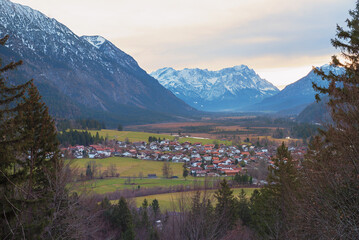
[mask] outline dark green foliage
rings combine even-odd
[[[185,167],[183,167],[183,176],[186,180],[186,178],[189,174],[189,172],[187,168]]]
[[[236,200],[233,194],[233,192],[227,182],[226,179],[222,179],[224,180],[220,183],[220,188],[215,192],[214,197],[216,198],[217,202],[215,210],[216,215],[218,219],[223,219],[223,224],[226,223],[226,224],[229,228],[233,227],[237,219],[236,212],[235,207],[236,209]]]
[[[161,142],[162,141],[160,137],[158,138],[154,136],[149,136],[148,141],[149,143],[154,142]],[[162,139],[165,140],[165,139],[166,138]]]
[[[117,127],[118,132],[119,131],[122,131],[123,129],[123,127],[120,123]]]
[[[71,130],[58,133],[57,137],[59,141],[62,145],[68,146],[69,145],[81,145],[88,146],[93,144],[100,143],[104,141],[104,138],[99,136],[98,131],[95,136],[94,138],[89,132],[85,131],[81,131],[73,130],[71,128]]]
[[[126,201],[123,197],[121,197],[117,205],[112,206],[109,208],[104,212],[105,216],[109,221],[113,227],[119,231],[119,234],[118,239],[128,240],[132,240],[135,239],[135,235],[133,221],[133,217]],[[104,199],[104,204],[102,205],[107,205]]]
[[[90,179],[94,178],[93,177],[93,175],[90,164],[87,165],[86,173],[86,177]]]
[[[237,173],[234,178],[233,180],[237,183],[241,185],[246,184],[251,184],[252,182],[252,177],[246,174],[239,174]]]
[[[252,225],[260,236],[266,239],[285,239],[289,230],[288,221],[288,217],[292,211],[290,203],[292,199],[288,192],[295,192],[298,187],[297,178],[298,180],[298,174],[287,147],[283,144],[279,147],[278,147],[276,156],[273,160],[274,162],[274,166],[269,168],[268,185],[264,186],[260,191],[252,195],[251,202],[251,223]]]
[[[143,201],[141,209],[142,213],[142,226],[144,226],[148,228],[150,224],[149,222],[148,209],[148,202],[145,198],[144,201]]]
[[[97,120],[91,119],[84,119],[70,120],[64,119],[60,120],[56,120],[56,126],[58,131],[65,131],[69,129],[75,129],[94,130],[98,130],[105,129],[106,127],[104,123]]]
[[[44,238],[51,231],[48,227],[45,233],[46,227],[51,226],[55,211],[60,210],[61,206],[54,207],[60,192],[64,194],[64,201],[66,196],[63,186],[57,185],[56,178],[63,166],[58,157],[58,145],[54,123],[48,113],[48,109],[42,101],[37,89],[31,80],[24,84],[15,86],[7,83],[7,79],[3,77],[3,73],[13,69],[22,64],[22,61],[15,63],[13,62],[0,68],[0,159],[0,213],[0,239],[31,239]],[[7,39],[1,39],[0,42],[2,46]]]
[[[157,199],[154,199],[151,204],[152,210],[155,216],[156,219],[157,216],[160,212],[160,208],[159,203]]]
[[[299,123],[301,124],[297,124],[292,127],[291,126],[290,133],[291,137],[305,139],[312,137],[310,136],[315,136],[318,132],[318,126],[316,125],[305,123]]]
[[[239,200],[237,206],[237,213],[238,217],[242,220],[242,224],[245,225],[249,225],[251,219],[249,202],[243,189],[242,189],[239,195]]]

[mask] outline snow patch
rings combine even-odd
[[[101,47],[106,40],[106,39],[101,36],[82,36],[82,38],[89,42],[92,45],[98,49]]]

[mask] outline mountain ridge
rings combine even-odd
[[[207,69],[192,68],[186,68],[182,70],[176,70],[170,67],[161,68],[149,74],[157,79],[163,86],[170,90],[178,97],[193,107],[201,110],[214,111],[235,110],[240,109],[243,105],[247,105],[254,102],[258,102],[266,96],[275,94],[280,91],[274,85],[267,81],[260,78],[258,74],[252,69],[245,65],[241,65],[222,69],[217,71],[211,71]]]
[[[55,116],[64,116],[72,118],[82,117],[92,112],[108,115],[112,118],[125,123],[126,114],[135,114],[131,118],[136,121],[142,110],[147,116],[147,120],[151,121],[151,114],[158,122],[158,117],[163,119],[162,121],[179,117],[190,116],[196,111],[166,89],[144,71],[133,58],[102,37],[96,36],[87,36],[79,37],[68,28],[54,19],[46,16],[40,12],[29,7],[13,3],[7,0],[0,0],[0,5],[2,12],[0,19],[0,35],[11,35],[5,47],[1,47],[0,54],[5,61],[21,59],[26,63],[17,70],[25,78],[34,78],[36,85],[43,85],[47,88],[56,89],[67,99],[69,104],[80,110],[77,112],[67,111],[63,112],[53,111],[54,107],[49,97],[44,97],[45,102],[49,105],[51,114]],[[90,38],[101,38],[101,43],[97,47],[89,42]],[[13,57],[8,53],[12,52],[18,57]],[[40,94],[47,95],[44,91],[40,89]]]
[[[304,108],[315,101],[315,95],[317,92],[313,89],[312,82],[314,82],[320,86],[327,87],[329,82],[323,80],[320,76],[314,73],[314,70],[311,70],[308,74],[295,82],[286,86],[285,88],[275,95],[265,99],[261,102],[253,105],[245,109],[246,110],[256,111],[279,112],[279,111],[283,112],[287,110],[297,108],[295,114],[299,114]],[[329,73],[331,70],[334,74],[339,75],[344,73],[344,69],[334,67],[328,64],[322,65],[324,66],[316,67],[323,69],[325,73]]]

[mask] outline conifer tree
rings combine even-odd
[[[151,204],[152,210],[154,214],[155,218],[157,218],[157,216],[160,212],[160,208],[159,203],[157,199],[154,199]]]
[[[226,179],[222,179],[224,180],[220,183],[220,188],[215,192],[214,197],[216,198],[217,202],[215,209],[215,212],[217,219],[222,219],[222,224],[218,225],[225,231],[228,230],[227,227],[230,229],[234,226],[237,219],[236,212],[236,200],[233,194],[233,192],[227,182]],[[223,224],[227,224],[225,228]]]
[[[275,158],[273,158],[274,166],[269,167],[268,185],[264,186],[257,194],[253,195],[251,200],[252,204],[251,209],[251,221],[252,225],[260,236],[266,239],[286,239],[289,228],[290,214],[293,209],[291,203],[294,197],[291,195],[296,193],[298,185],[298,173],[292,159],[292,156],[283,142],[282,145],[277,148],[277,153]]]
[[[250,221],[250,214],[249,203],[247,199],[245,191],[242,188],[241,191],[239,195],[239,199],[237,207],[238,215],[239,217],[242,221],[243,225],[249,225]]]
[[[123,197],[121,197],[118,204],[116,208],[115,207],[117,214],[117,218],[115,219],[115,223],[120,229],[122,233],[122,239],[127,240],[133,240],[135,237],[133,222],[132,216],[130,210],[126,201]]]
[[[340,55],[333,56],[331,65],[343,68],[345,73],[338,76],[331,71],[325,72],[319,69],[314,71],[330,84],[327,88],[313,84],[314,88],[322,94],[329,96],[328,104],[333,122],[332,124],[326,126],[326,130],[321,130],[319,135],[312,142],[309,153],[303,165],[303,175],[301,179],[301,197],[294,208],[301,210],[296,213],[297,221],[293,223],[295,233],[297,238],[358,239],[359,233],[359,135],[359,2],[357,2],[355,10],[349,11],[350,18],[346,20],[346,28],[337,26],[336,37],[331,40],[333,46],[341,51]],[[320,100],[318,94],[316,100]]]
[[[58,182],[58,178],[63,166],[58,157],[58,146],[54,122],[48,114],[48,109],[42,101],[37,89],[31,80],[21,85],[10,86],[4,77],[0,76],[0,158],[0,186],[1,218],[1,236],[8,238],[25,238],[29,239],[42,238],[51,231],[46,227],[51,225],[54,218],[54,212],[60,209],[56,201],[61,191],[62,204],[67,197],[65,186]],[[0,69],[1,74],[18,66],[23,62],[20,61],[16,63],[11,63]],[[4,38],[0,43],[5,43]]]
[[[0,213],[0,238],[11,237],[25,237],[23,232],[19,234],[23,228],[22,227],[19,221],[17,221],[21,214],[21,206],[16,196],[23,191],[21,184],[24,180],[25,174],[25,170],[19,168],[20,160],[18,157],[20,151],[20,147],[26,136],[20,133],[22,126],[21,121],[17,114],[23,110],[25,102],[22,99],[31,81],[18,85],[10,85],[4,75],[9,74],[9,71],[13,70],[22,64],[22,61],[12,62],[4,66],[0,58]],[[3,48],[9,36],[6,36],[0,40],[0,47]]]

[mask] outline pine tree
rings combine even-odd
[[[117,211],[117,219],[115,219],[115,223],[120,229],[122,233],[122,238],[125,240],[133,240],[135,237],[133,222],[132,216],[130,210],[126,201],[123,197],[121,197],[118,204],[116,209]]]
[[[289,225],[292,208],[291,203],[294,197],[292,194],[296,193],[298,186],[298,173],[292,159],[292,156],[283,142],[279,148],[278,146],[276,156],[273,160],[274,162],[274,166],[269,167],[269,175],[267,179],[268,184],[261,189],[258,194],[254,195],[251,200],[252,205],[251,208],[251,213],[252,225],[260,236],[266,239],[286,239],[289,229]]]
[[[238,214],[239,217],[242,221],[243,225],[249,225],[250,221],[250,214],[249,203],[247,199],[245,191],[242,188],[241,191],[239,195],[239,201],[237,206]]]
[[[58,145],[54,123],[48,113],[48,109],[42,101],[37,89],[31,80],[21,85],[11,86],[6,83],[6,79],[0,76],[0,158],[0,186],[1,218],[1,236],[8,238],[25,238],[32,239],[45,237],[47,233],[52,231],[49,227],[56,218],[53,217],[55,212],[60,216],[57,198],[61,195],[63,204],[67,197],[67,193],[63,184],[57,181],[64,167],[58,156]],[[11,63],[0,69],[1,74],[22,64],[21,60],[16,63]],[[1,39],[0,44],[4,44],[7,39]]]
[[[236,208],[236,201],[234,197],[233,192],[227,182],[226,179],[222,179],[224,180],[220,183],[220,188],[215,192],[214,197],[216,198],[217,202],[215,209],[215,211],[217,219],[223,219],[223,224],[226,223],[226,225],[229,229],[233,227],[234,226],[237,219],[235,208]],[[222,225],[221,223],[221,227],[223,227]]]
[[[333,123],[327,125],[325,130],[321,130],[319,136],[315,137],[305,162],[303,164],[303,175],[301,179],[301,197],[297,201],[296,208],[302,210],[297,213],[295,233],[297,238],[357,239],[359,235],[359,153],[359,26],[359,1],[355,9],[349,12],[350,18],[346,20],[346,28],[337,26],[336,38],[331,40],[333,46],[341,51],[340,56],[333,56],[331,65],[345,69],[344,74],[338,76],[331,71],[329,73],[319,69],[314,71],[330,84],[327,88],[313,84],[314,88],[321,94],[325,94],[330,98],[328,103]],[[315,97],[320,100],[319,94]]]
[[[157,199],[154,199],[152,202],[151,206],[154,214],[155,218],[157,218],[157,216],[160,212],[160,208],[159,203]]]
[[[45,105],[42,101],[38,91],[32,81],[25,97],[23,96],[25,103],[23,111],[18,115],[23,122],[22,134],[28,137],[23,143],[21,149],[24,161],[20,165],[21,169],[26,170],[26,183],[24,186],[26,203],[30,208],[32,213],[27,215],[27,224],[29,225],[28,236],[35,234],[41,233],[40,229],[47,225],[46,221],[50,221],[51,215],[51,205],[53,189],[52,188],[52,180],[56,175],[56,169],[58,166],[59,157],[58,144],[54,122],[51,118]]]
[[[22,143],[28,136],[21,134],[22,122],[18,115],[23,109],[25,104],[22,99],[31,81],[18,85],[11,85],[7,83],[7,78],[3,76],[10,73],[8,72],[22,65],[22,61],[12,62],[3,66],[0,58],[0,213],[0,238],[10,237],[14,238],[19,237],[25,237],[25,232],[20,233],[22,228],[21,223],[17,220],[21,214],[21,204],[16,196],[23,190],[21,184],[23,183],[26,172],[25,170],[20,168],[19,165],[23,162],[18,157],[20,152]],[[9,36],[6,36],[0,40],[0,47],[2,48],[5,44]]]

